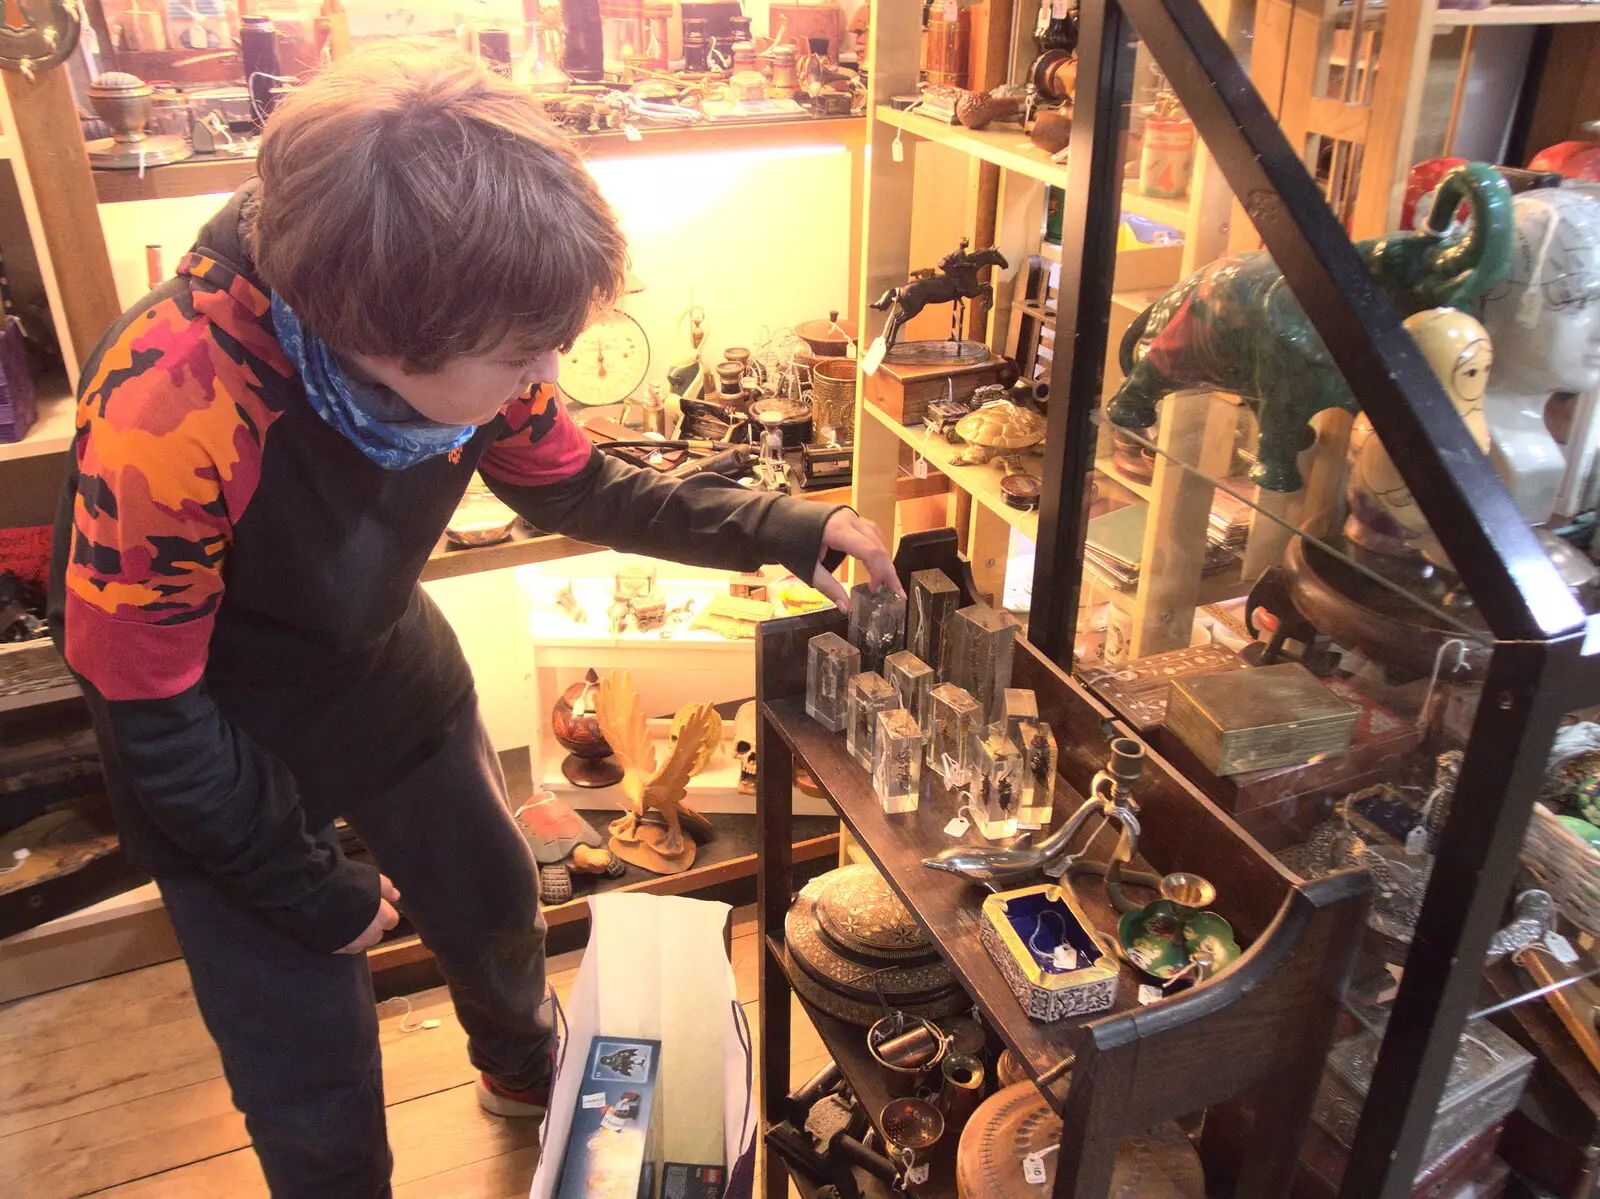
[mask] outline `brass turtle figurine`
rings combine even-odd
[[[1046,432],[1046,421],[1038,414],[1004,399],[988,402],[956,423],[956,433],[968,445],[951,456],[952,465],[986,463],[996,456],[1029,450],[1043,442]]]

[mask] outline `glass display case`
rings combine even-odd
[[[1312,135],[1291,143],[1244,81],[1278,50],[1256,39],[1247,63],[1229,45],[1247,45],[1230,12],[1133,0],[1094,29],[1102,89],[1077,100],[1062,257],[1062,306],[1082,350],[1054,374],[1068,402],[1051,415],[1061,474],[1046,470],[1040,556],[1079,579],[1034,608],[1029,636],[1078,675],[1207,795],[1302,879],[1363,865],[1377,881],[1366,953],[1346,1005],[1365,1015],[1367,1077],[1346,1127],[1315,1111],[1312,1125],[1335,1142],[1342,1194],[1400,1196],[1446,1156],[1439,1126],[1451,1110],[1464,1022],[1481,1016],[1484,962],[1500,963],[1504,991],[1530,990],[1551,972],[1544,933],[1582,935],[1592,917],[1569,883],[1588,854],[1581,765],[1543,783],[1552,738],[1569,708],[1600,699],[1600,680],[1583,649],[1596,578],[1577,470],[1588,433],[1561,429],[1559,393],[1596,387],[1593,298],[1600,294],[1599,200],[1475,162],[1445,173],[1404,231],[1363,212],[1351,141]],[[1190,123],[1195,157],[1188,179],[1209,245],[1185,244],[1182,278],[1130,295],[1099,269],[1134,182],[1143,194],[1177,188],[1171,120]],[[1346,53],[1312,84],[1324,105],[1371,106],[1386,76],[1344,30]],[[1147,60],[1164,84],[1151,108],[1140,111]],[[1570,724],[1561,743],[1581,742],[1589,726]]]
[[[936,407],[912,424],[868,378],[859,421],[860,459],[943,473],[962,495],[960,530],[979,590],[995,596],[1007,541],[1034,549],[1026,640],[1088,686],[1112,714],[1300,880],[1364,866],[1378,887],[1347,1010],[1368,1041],[1350,1122],[1320,1121],[1329,1194],[1400,1197],[1445,1160],[1438,1123],[1459,1099],[1460,1054],[1484,1019],[1508,1028],[1560,1017],[1532,991],[1570,941],[1575,975],[1593,969],[1589,908],[1572,881],[1597,875],[1582,765],[1547,780],[1600,688],[1586,633],[1595,604],[1593,442],[1581,396],[1599,385],[1597,199],[1555,177],[1464,161],[1407,181],[1412,157],[1472,148],[1497,161],[1508,143],[1506,111],[1473,104],[1463,81],[1436,111],[1429,53],[1468,76],[1474,24],[1518,19],[1509,10],[1356,5],[1318,7],[1130,0],[1081,8],[1068,135],[1046,145],[1041,122],[966,121],[933,105],[876,105],[863,295],[897,284],[914,240],[871,217],[927,174],[917,155],[967,154],[998,179],[992,240],[1009,264],[993,271],[986,349],[1014,358],[1024,380],[1004,400],[1045,418],[1040,432],[1010,413],[966,426]],[[1024,4],[1013,12],[1005,80],[1030,82],[1045,109],[1058,81]],[[1038,508],[1011,506],[1005,484],[1024,473],[1038,479]],[[859,471],[856,505],[885,512],[882,481]],[[1541,1061],[1577,1062],[1583,1037]],[[1485,981],[1509,1007],[1488,1012]]]

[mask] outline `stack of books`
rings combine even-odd
[[[1136,587],[1140,579],[1144,536],[1149,507],[1142,503],[1135,503],[1094,518],[1090,521],[1086,536],[1085,563],[1095,576],[1115,590],[1128,590]],[[1216,540],[1217,519],[1213,512],[1203,573],[1209,575],[1228,569],[1236,562],[1237,550]],[[1225,528],[1232,528],[1231,523],[1225,523]],[[1248,520],[1243,527],[1248,532]]]

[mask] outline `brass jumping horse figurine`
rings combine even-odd
[[[978,279],[978,271],[986,266],[1010,267],[1007,260],[997,249],[990,247],[968,254],[968,239],[962,238],[958,249],[939,261],[936,273],[920,272],[905,285],[889,289],[870,307],[878,311],[893,311],[883,333],[885,350],[892,350],[903,325],[929,305],[954,302],[952,339],[958,340],[966,299],[978,299],[986,308],[993,303],[993,287]]]

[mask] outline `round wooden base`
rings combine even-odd
[[[582,758],[569,753],[561,762],[562,774],[575,786],[594,789],[612,786],[620,782],[624,774],[623,768],[610,756],[602,758]]]

